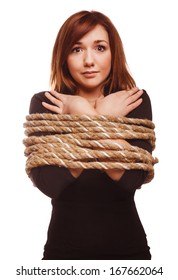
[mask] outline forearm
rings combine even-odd
[[[55,166],[44,166],[40,167],[37,167],[32,169],[29,177],[32,181],[34,185],[35,186],[43,193],[51,198],[57,198],[63,190],[69,186],[69,185],[75,181],[75,174],[72,174],[67,168]],[[51,113],[51,111],[47,108],[45,108],[42,104],[42,102],[49,102],[49,101],[43,92],[40,93],[36,94],[32,97],[30,105],[29,112],[30,114],[41,113]],[[39,131],[39,133],[35,135],[41,136],[45,135],[47,135]],[[52,103],[48,104],[52,106]]]

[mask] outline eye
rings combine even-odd
[[[77,53],[82,51],[81,47],[75,47],[72,49],[72,53]]]
[[[106,47],[102,45],[97,45],[97,50],[101,52],[104,52],[106,49]]]

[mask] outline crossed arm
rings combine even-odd
[[[55,91],[47,92],[46,91],[45,95],[53,105],[42,101],[42,105],[47,109],[55,113],[62,114],[84,115],[88,115],[92,116],[97,115],[105,115],[109,116],[120,117],[125,116],[140,105],[142,101],[141,96],[143,92],[136,87],[126,91],[127,90],[120,91],[109,95],[105,97],[104,96],[99,98],[94,102],[91,102],[85,98],[80,96],[75,95],[77,96],[62,94]],[[110,169],[105,171],[110,178],[114,180],[119,180],[123,175],[125,171],[121,170]],[[99,140],[105,142],[116,142],[122,145],[131,145],[127,141],[120,139],[108,139],[104,140]],[[82,173],[83,169],[69,169],[70,173],[76,178]]]

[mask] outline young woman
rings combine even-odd
[[[47,241],[44,248],[43,260],[60,259],[82,259],[86,260],[101,259],[129,260],[140,259],[152,259],[144,230],[138,215],[134,200],[135,192],[144,182],[148,172],[140,170],[129,170],[125,171],[115,169],[111,170],[85,169],[70,169],[54,166],[43,166],[31,169],[30,177],[36,187],[46,195],[52,198],[52,217],[49,225]],[[146,91],[138,89],[128,70],[121,40],[116,29],[108,17],[101,13],[94,11],[81,11],[70,16],[61,27],[57,36],[53,51],[51,69],[51,82],[52,90],[48,92],[42,92],[35,94],[32,98],[30,106],[30,113],[50,113],[80,115],[103,115],[119,117],[125,116],[133,118],[152,119],[152,111],[149,97]],[[106,139],[99,141],[116,142],[121,144],[138,146],[151,152],[152,148],[148,142],[141,140]]]

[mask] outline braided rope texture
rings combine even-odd
[[[26,138],[23,141],[25,147],[25,156],[27,157],[26,166],[26,171],[29,176],[32,168],[40,166],[49,165],[63,166],[69,168],[100,169],[120,169],[124,170],[137,169],[148,171],[147,177],[144,183],[150,182],[154,176],[154,164],[158,162],[158,159],[153,157],[149,152],[141,148],[134,146],[122,145],[111,142],[107,143],[101,140],[110,139],[142,139],[149,142],[154,150],[156,141],[154,129],[154,124],[151,120],[128,118],[124,117],[120,118],[105,116],[77,116],[66,114],[49,114],[45,113],[41,114],[36,114],[27,115],[24,125]]]

